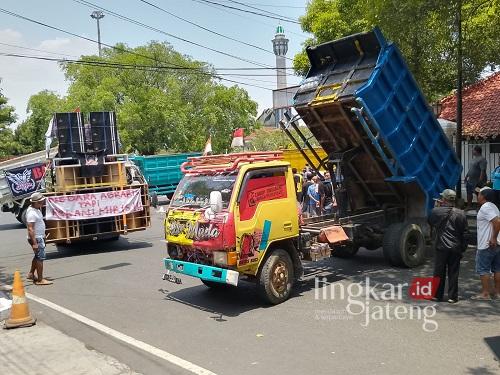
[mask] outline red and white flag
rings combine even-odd
[[[208,155],[212,153],[211,137],[210,135],[207,141],[204,149],[203,156],[204,156]]]
[[[231,147],[244,147],[244,130],[243,128],[239,128],[234,131],[233,138],[231,145]]]

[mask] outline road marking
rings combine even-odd
[[[114,338],[144,351],[169,362],[177,366],[194,374],[201,375],[216,375],[215,373],[176,356],[146,343],[124,334],[72,311],[49,301],[29,293],[25,295],[30,299],[41,304],[70,317],[82,323],[106,334]]]

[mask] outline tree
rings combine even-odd
[[[7,105],[8,101],[6,97],[2,93],[0,89],[0,158],[4,158],[11,155],[15,154],[17,150],[17,146],[14,140],[13,132],[9,126],[15,121],[16,117],[14,111],[14,107]]]
[[[295,149],[294,145],[288,136],[280,129],[261,128],[252,133],[249,137],[250,148],[251,148],[257,151],[270,151],[288,149]],[[319,143],[312,136],[312,134],[307,127],[300,127],[300,130],[307,139],[309,139],[310,144],[314,147],[318,147]],[[291,129],[292,136],[298,141],[300,145],[304,146],[303,143],[297,135],[295,130]]]
[[[70,83],[66,104],[70,108],[80,107],[83,112],[107,110],[116,111],[119,129],[124,151],[137,151],[143,154],[152,154],[162,150],[178,152],[193,151],[201,151],[209,135],[212,135],[214,152],[224,151],[229,146],[233,129],[241,127],[250,132],[255,127],[256,103],[250,100],[246,91],[235,86],[227,87],[220,84],[213,77],[213,70],[209,65],[192,59],[177,52],[167,43],[152,42],[147,45],[134,48],[130,54],[123,44],[114,49],[104,49],[102,59],[95,56],[84,56],[83,60],[89,61],[88,65],[62,64],[66,77]],[[109,64],[106,66],[96,66],[95,60]],[[110,63],[124,65],[128,67],[110,67]]]
[[[306,13],[301,19],[303,30],[312,33],[314,37],[305,42],[304,46],[317,44],[340,38],[351,34],[369,30],[376,25],[380,27],[385,36],[397,44],[405,57],[410,69],[429,100],[433,100],[450,92],[456,85],[457,48],[457,0],[404,0],[400,1],[388,0],[312,0],[307,7]],[[464,78],[466,85],[478,80],[486,67],[498,65],[500,61],[500,0],[462,0],[462,10],[464,43],[463,47],[464,57]],[[308,61],[304,51],[295,56],[294,67],[297,73],[304,75],[308,68]]]
[[[21,123],[15,130],[15,139],[21,148],[21,153],[29,153],[39,151],[45,149],[45,133],[47,130],[50,119],[55,112],[59,112],[65,110],[65,101],[55,93],[47,90],[45,90],[31,96],[28,102],[27,109],[28,116],[26,120]]]

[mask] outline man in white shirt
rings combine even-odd
[[[500,240],[499,236],[500,228],[500,212],[494,203],[495,199],[495,194],[493,190],[489,188],[482,188],[478,196],[478,201],[481,206],[477,216],[477,242],[476,265],[476,271],[480,276],[482,288],[481,293],[473,298],[479,300],[490,300],[490,282],[491,274],[494,273],[495,290],[493,296],[500,297]]]
[[[27,277],[28,279],[32,279],[35,285],[49,285],[53,282],[43,278],[43,262],[46,258],[45,251],[45,224],[41,210],[44,204],[45,198],[41,193],[35,191],[30,198],[31,206],[27,208],[26,217],[26,223],[28,231],[28,242],[31,246],[34,254],[30,271]],[[36,278],[35,275],[35,270],[36,272]]]

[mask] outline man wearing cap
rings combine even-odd
[[[436,200],[436,207],[432,210],[428,220],[430,225],[435,229],[436,240],[435,245],[435,258],[434,277],[439,277],[439,285],[433,300],[439,301],[443,301],[445,283],[447,274],[448,278],[448,303],[456,303],[458,300],[458,286],[460,262],[463,253],[467,247],[464,235],[467,228],[467,221],[464,212],[454,207],[456,198],[456,192],[450,189],[446,189],[440,194],[441,198]]]
[[[31,246],[34,254],[30,271],[27,277],[28,279],[32,279],[35,285],[50,285],[52,282],[43,278],[43,262],[45,259],[45,224],[41,210],[44,204],[45,198],[42,193],[36,192],[31,195],[30,200],[31,204],[26,213],[26,220],[28,231],[28,242]],[[35,275],[35,270],[36,272],[36,278]]]
[[[494,191],[490,188],[482,188],[478,196],[478,201],[481,206],[478,212],[477,219],[477,242],[476,265],[476,271],[480,277],[482,289],[479,295],[473,297],[473,299],[482,300],[490,300],[490,285],[491,274],[494,275],[495,288],[493,294],[496,298],[500,298],[500,238],[499,234],[500,230],[500,214],[499,210],[494,203],[495,197]]]

